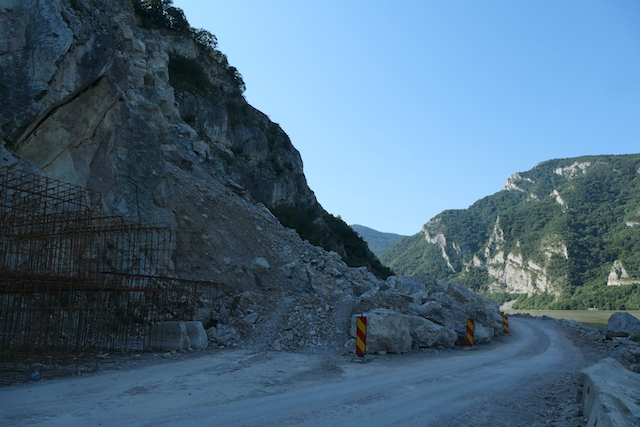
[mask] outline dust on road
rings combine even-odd
[[[351,356],[265,352],[242,350],[218,351],[181,361],[146,363],[141,366],[100,372],[96,374],[16,385],[0,389],[0,425],[93,426],[218,425],[236,426],[355,425],[380,426],[544,426],[570,404],[574,395],[578,371],[593,362],[555,323],[529,318],[511,318],[511,335],[497,338],[493,343],[464,350],[433,352],[417,351],[402,355],[375,356],[373,362],[365,364],[351,363]]]

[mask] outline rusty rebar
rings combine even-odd
[[[213,283],[185,280],[174,277],[171,258],[175,248],[175,233],[167,226],[137,223],[103,213],[99,193],[77,186],[10,168],[0,168],[0,313],[0,385],[35,378],[47,378],[96,369],[101,352],[145,351],[148,343],[147,333],[154,322],[169,320],[191,320],[199,303],[198,293]]]

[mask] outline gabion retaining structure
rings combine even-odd
[[[213,282],[185,280],[173,277],[171,256],[175,248],[175,236],[170,227],[130,222],[120,217],[102,215],[99,194],[84,188],[10,168],[1,168],[0,173],[0,307],[0,386],[36,378],[48,378],[98,369],[99,355],[109,352],[143,351],[148,348],[148,333],[154,322],[170,320],[192,320],[196,310],[211,306],[211,301],[223,296]]]

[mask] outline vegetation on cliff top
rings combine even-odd
[[[295,229],[303,239],[307,239],[312,244],[323,247],[326,251],[333,251],[341,255],[344,262],[351,267],[358,267],[365,266],[377,277],[384,279],[393,274],[392,270],[382,264],[358,234],[341,219],[327,213],[318,208],[290,207],[279,207],[273,212],[280,220],[283,225]]]
[[[235,67],[229,65],[226,55],[217,49],[218,42],[216,36],[204,29],[197,29],[190,26],[182,10],[173,6],[172,0],[133,0],[133,4],[136,14],[140,17],[141,25],[145,28],[162,28],[175,31],[179,33],[184,34],[192,38],[202,50],[224,67],[238,94],[244,93],[246,87],[241,75]],[[182,76],[189,80],[199,82],[203,87],[208,87],[210,83],[203,72],[196,71],[196,75],[188,77]],[[193,85],[188,86],[193,90]]]
[[[206,30],[191,28],[182,10],[173,6],[172,0],[133,0],[134,9],[140,20],[140,26],[149,29],[162,29],[191,37],[200,47],[203,54],[213,59],[224,70],[234,90],[226,94],[223,87],[215,84],[210,78],[204,64],[197,60],[176,55],[169,56],[169,76],[171,84],[177,92],[186,92],[209,100],[224,107],[230,120],[231,127],[241,124],[250,127],[258,127],[267,139],[273,152],[270,158],[270,166],[277,174],[292,173],[293,165],[286,162],[282,163],[277,156],[277,149],[291,144],[283,144],[284,132],[278,131],[276,125],[265,125],[264,121],[257,119],[256,113],[247,103],[242,94],[246,88],[240,74],[236,68],[229,65],[226,56],[217,49],[217,37]],[[378,277],[385,278],[393,273],[390,269],[382,265],[363,240],[347,225],[341,220],[325,212],[318,204],[314,206],[268,206],[284,226],[294,228],[302,238],[327,250],[339,253],[346,264],[352,267],[365,266]],[[242,156],[242,147],[231,147],[236,156]]]

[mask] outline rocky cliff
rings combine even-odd
[[[6,30],[0,44],[0,171],[5,177],[24,176],[26,172],[44,175],[53,187],[93,190],[101,195],[101,217],[117,219],[119,224],[150,224],[173,230],[177,239],[165,242],[171,258],[161,266],[164,274],[180,279],[206,281],[217,289],[210,298],[202,294],[192,317],[206,326],[211,342],[225,346],[244,342],[269,349],[345,349],[352,313],[384,308],[424,326],[418,346],[435,345],[428,331],[442,332],[446,325],[451,345],[471,309],[486,313],[487,340],[500,330],[495,302],[467,294],[458,303],[445,293],[461,294],[456,287],[430,288],[418,281],[407,290],[404,280],[394,277],[383,281],[390,273],[371,253],[364,242],[342,221],[326,213],[317,202],[303,175],[301,157],[281,128],[245,102],[241,76],[216,48],[214,35],[189,28],[181,11],[172,7],[170,1],[105,0],[99,1],[51,0],[7,0],[0,3],[0,27]],[[5,277],[15,277],[15,263],[9,254],[0,268]],[[139,259],[152,268],[153,258],[141,245]],[[102,257],[75,248],[82,262]],[[441,299],[430,311],[422,307],[432,294]],[[19,207],[11,201],[2,206],[9,213]],[[14,237],[2,237],[15,246]],[[52,190],[47,197],[59,197]],[[7,286],[1,292],[13,292]]]
[[[290,251],[274,247],[253,217],[272,222],[274,213],[284,225],[295,228],[303,238],[337,253],[349,266],[365,266],[382,278],[391,274],[376,259],[352,230],[322,209],[304,180],[301,157],[281,128],[245,102],[241,76],[215,47],[215,37],[189,28],[180,11],[166,2],[143,2],[124,0],[90,1],[7,1],[0,4],[0,28],[5,28],[7,36],[0,41],[0,138],[7,151],[36,165],[47,176],[101,192],[105,211],[137,221],[166,223],[182,229],[197,230],[180,236],[175,263],[176,272],[189,278],[213,278],[239,289],[253,289],[257,280],[250,266],[254,258],[264,258],[274,270],[298,257]],[[282,283],[281,276],[273,275],[260,282]]]

